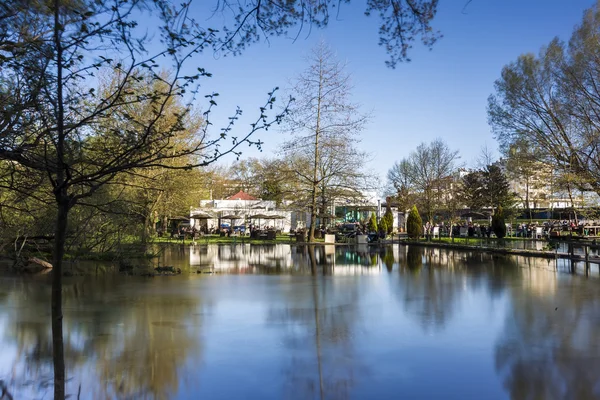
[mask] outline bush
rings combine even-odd
[[[415,204],[410,211],[407,220],[407,233],[409,238],[413,239],[417,239],[421,236],[423,228],[422,225],[422,220]]]
[[[506,235],[506,227],[504,215],[502,207],[498,207],[498,208],[492,217],[491,228],[495,235],[500,239],[504,238]]]
[[[381,221],[385,221],[386,231],[386,233],[390,234],[393,232],[394,224],[394,218],[393,214],[391,210],[388,206],[384,215]]]
[[[371,215],[367,225],[367,228],[369,232],[378,232],[378,229],[376,217],[374,213],[371,213]]]
[[[379,232],[383,232],[385,234],[389,233],[389,230],[386,219],[382,217],[379,223]]]

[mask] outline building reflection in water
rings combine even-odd
[[[598,279],[569,273],[564,261],[410,246],[307,246],[238,244],[234,246],[178,246],[162,254],[161,265],[183,266],[192,273],[151,279],[110,275],[68,278],[65,287],[65,354],[69,393],[75,398],[81,386],[84,398],[163,399],[190,398],[197,392],[211,399],[232,382],[227,372],[236,373],[248,393],[257,393],[269,386],[268,398],[361,398],[373,393],[373,398],[434,398],[436,384],[452,395],[477,388],[479,378],[487,379],[478,393],[490,393],[490,398],[539,399],[565,398],[597,399],[600,382],[600,296]],[[52,391],[52,360],[48,278],[0,278],[0,378],[8,382],[16,398],[39,398]],[[436,368],[461,370],[450,379],[433,380],[428,373]],[[271,376],[244,370],[245,364],[270,369]],[[222,274],[208,276],[194,273],[200,269],[209,269]],[[263,275],[243,278],[237,274]],[[249,343],[262,347],[256,351]]]
[[[248,274],[281,273],[288,274],[312,274],[313,266],[317,268],[320,274],[329,275],[350,275],[377,274],[381,272],[381,256],[376,248],[365,246],[351,247],[330,245],[320,246],[264,245],[241,244],[231,246],[227,245],[219,246],[190,246],[189,253],[189,263],[191,267],[200,270],[211,270],[217,272]]]

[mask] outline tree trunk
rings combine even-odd
[[[53,272],[51,302],[53,365],[54,373],[54,400],[65,400],[65,369],[63,335],[62,294],[62,266],[65,247],[68,215],[71,205],[67,190],[68,171],[64,156],[65,144],[63,88],[63,68],[62,61],[63,51],[61,37],[63,28],[60,22],[60,0],[54,0],[54,43],[56,50],[56,83],[57,98],[56,111],[56,162],[57,167],[54,185],[54,193],[57,204],[57,222],[55,230],[53,262],[54,267]]]
[[[530,222],[532,221],[532,213],[530,205],[529,192],[529,177],[527,177],[526,184],[526,205]]]
[[[144,224],[141,239],[142,243],[147,243],[148,239],[151,237],[154,232],[153,225],[153,212],[151,211],[145,216],[144,220]]]
[[[319,147],[320,124],[321,112],[322,88],[323,84],[322,81],[323,77],[322,72],[320,69],[319,80],[320,80],[317,101],[317,110],[315,134],[314,162],[313,169],[313,177],[311,199],[311,220],[308,242],[314,242],[317,206],[317,191],[319,182],[318,179],[318,169]]]
[[[315,338],[315,342],[317,357],[317,362],[319,377],[319,386],[320,400],[324,399],[324,387],[322,365],[320,331],[319,299],[318,290],[317,272],[316,263],[314,252],[314,247],[309,247],[309,255],[311,263],[311,269],[313,280],[312,290],[314,303]]]
[[[65,363],[64,358],[62,301],[62,269],[67,227],[69,207],[69,201],[66,195],[64,188],[58,196],[58,208],[57,223],[55,231],[55,238],[53,260],[51,308],[52,328],[53,365],[54,369],[54,400],[65,400]]]

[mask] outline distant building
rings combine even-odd
[[[224,224],[229,224],[232,226],[248,226],[251,224],[263,226],[271,226],[284,231],[288,231],[293,227],[292,223],[296,222],[293,217],[292,212],[284,209],[277,209],[275,201],[258,199],[242,191],[239,192],[225,199],[217,200],[200,200],[199,207],[190,209],[190,225],[198,229],[204,229],[211,230],[219,227]]]

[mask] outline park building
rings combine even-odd
[[[230,227],[235,230],[240,230],[251,225],[259,227],[268,227],[285,232],[306,228],[310,226],[310,214],[305,206],[300,206],[289,200],[284,200],[278,203],[273,200],[264,200],[253,196],[243,191],[238,192],[224,199],[211,199],[201,200],[199,206],[190,208],[190,226],[200,231],[207,232],[213,232],[221,228]],[[339,223],[354,223],[367,221],[373,212],[378,218],[383,216],[385,204],[380,201],[375,195],[366,195],[360,199],[338,199],[330,201],[325,210],[318,213],[316,226],[329,227]],[[394,227],[398,227],[398,213],[394,206],[392,210],[394,215]]]
[[[190,209],[190,226],[201,231],[212,231],[226,226],[235,227],[244,227],[253,224],[257,226],[267,226],[283,231],[288,231],[294,227],[298,226],[298,214],[286,209],[285,202],[278,207],[275,201],[271,200],[263,200],[250,195],[242,191],[240,191],[235,194],[223,199],[213,199],[201,200],[199,206]]]

